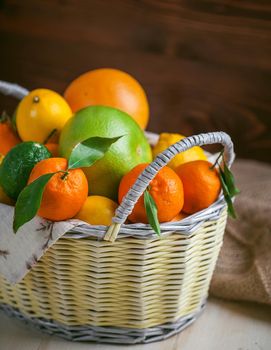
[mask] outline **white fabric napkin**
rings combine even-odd
[[[9,283],[14,284],[21,281],[30,270],[51,246],[62,236],[68,231],[78,225],[78,221],[73,221],[53,222],[37,217],[21,227],[15,235],[12,228],[14,208],[4,204],[0,204],[0,274],[6,278]]]

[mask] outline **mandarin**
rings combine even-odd
[[[59,145],[56,143],[46,143],[45,146],[49,151],[52,155],[52,157],[58,157],[59,155]]]
[[[88,182],[84,172],[80,169],[67,170],[68,163],[65,158],[49,158],[38,163],[33,169],[29,178],[28,184],[45,174],[52,173],[60,171],[60,173],[55,174],[48,182],[45,188],[38,214],[40,216],[53,221],[67,220],[75,216],[80,210],[88,196]]]
[[[186,214],[182,212],[181,212],[175,216],[171,221],[171,222],[175,222],[180,221],[189,216],[187,215],[189,214]]]
[[[9,122],[5,121],[1,122],[0,120],[0,153],[4,155],[5,156],[13,147],[21,142],[21,141],[13,129],[11,124]]]
[[[162,168],[151,182],[148,189],[156,204],[158,213],[158,218],[159,222],[166,222],[170,221],[182,210],[184,198],[183,195],[183,186],[181,181],[175,172],[166,166]],[[139,164],[123,177],[120,183],[119,190],[119,202],[121,202],[123,198],[135,182],[144,169],[149,165],[147,164]],[[144,203],[144,197],[142,194],[128,218],[131,222],[140,222],[147,223],[148,219],[146,213]]]
[[[221,190],[221,184],[218,172],[213,166],[210,162],[202,160],[198,160],[190,162],[181,165],[175,170],[178,175],[183,183],[184,197],[184,203],[183,210],[185,213],[192,214],[208,207],[217,200],[218,197]]]

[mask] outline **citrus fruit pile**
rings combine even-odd
[[[20,101],[12,119],[4,113],[0,121],[0,202],[10,205],[15,205],[14,224],[15,232],[24,224],[32,219],[36,214],[48,220],[58,221],[76,218],[94,225],[110,225],[117,207],[142,172],[160,152],[184,138],[183,135],[162,133],[155,147],[151,148],[144,133],[149,117],[149,104],[143,88],[133,77],[126,73],[115,69],[106,68],[93,70],[82,75],[69,84],[63,96],[51,90],[45,89],[37,89],[32,91]],[[229,168],[224,171],[215,164],[209,163],[201,147],[193,147],[175,157],[157,174],[136,204],[129,218],[130,222],[150,223],[156,233],[160,232],[159,223],[180,220],[189,215],[208,207],[217,200],[221,190],[221,184],[226,183],[230,177]]]

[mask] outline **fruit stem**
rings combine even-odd
[[[55,129],[52,130],[46,138],[44,142],[42,143],[44,144],[48,143],[48,142],[57,131],[56,127]]]
[[[0,117],[0,123],[4,123],[10,120],[10,118],[6,111],[3,111]]]
[[[65,180],[69,173],[68,171],[59,171],[59,172],[64,174],[61,176],[62,181],[63,180]]]
[[[38,97],[37,95],[33,97],[33,103],[38,103],[40,100],[39,95]]]

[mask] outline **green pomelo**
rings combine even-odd
[[[66,124],[61,133],[59,147],[60,155],[68,159],[73,148],[79,143],[91,137],[115,137],[124,135],[111,146],[103,158],[91,166],[83,169],[88,179],[90,194],[101,195],[117,200],[119,182],[123,176],[138,164],[151,162],[152,158],[151,149],[143,132],[136,122],[127,114],[111,107],[99,106],[91,106],[83,109],[76,113]]]
[[[33,168],[37,163],[44,159],[48,158],[52,155],[45,146],[41,144],[34,142],[28,141],[30,142],[24,142],[17,145],[10,150],[3,160],[0,167],[0,184],[7,195],[13,199],[16,200],[20,193],[27,184],[28,179]]]

